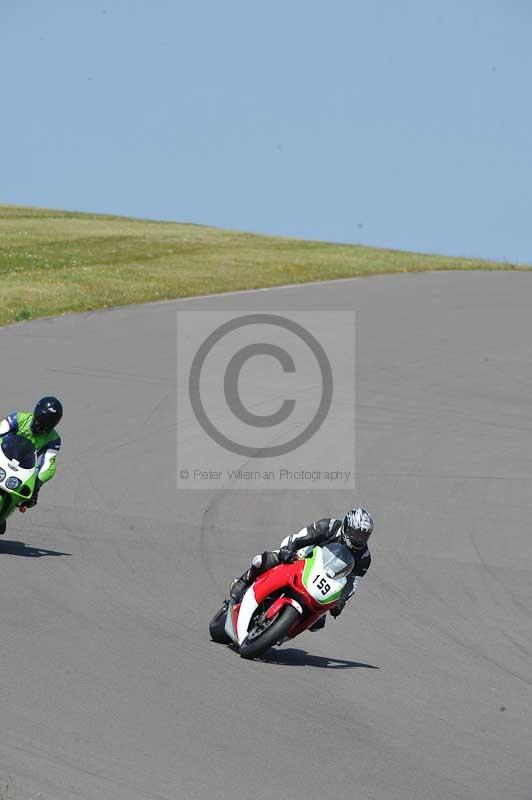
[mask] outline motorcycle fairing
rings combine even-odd
[[[259,604],[256,598],[252,585],[245,593],[237,613],[236,628],[236,642],[239,644],[246,638],[250,621]]]
[[[311,557],[305,560],[305,567],[303,572],[302,581],[306,590],[319,605],[327,605],[338,600],[347,581],[345,576],[337,577],[328,569],[323,557],[326,548],[315,547]]]
[[[305,584],[304,574],[310,575],[312,570],[312,566],[316,560],[316,553],[322,548],[316,547],[311,558],[299,560],[287,565],[279,565],[269,570],[258,578],[248,592],[253,592],[257,605],[264,601],[267,597],[281,590],[291,591],[301,598],[303,607],[301,618],[288,633],[291,638],[297,635],[314,624],[326,612],[335,606],[341,590],[345,584],[345,578],[338,581],[332,599],[327,598],[324,603],[316,599]],[[251,615],[246,623],[246,633],[251,619]],[[290,598],[282,598],[286,604]],[[315,575],[315,569],[311,574]],[[321,560],[317,563],[322,564]]]

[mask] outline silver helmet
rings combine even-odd
[[[365,547],[374,527],[373,519],[369,512],[363,508],[359,507],[355,507],[347,512],[343,518],[341,531],[344,543],[351,549],[359,550]]]

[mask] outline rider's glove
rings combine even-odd
[[[332,617],[337,618],[342,612],[345,605],[345,601],[339,600],[336,606],[330,610],[330,613]]]
[[[279,561],[284,564],[288,564],[295,560],[296,556],[294,552],[288,547],[281,547],[278,554]]]

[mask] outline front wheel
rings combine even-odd
[[[217,643],[223,644],[227,644],[231,641],[226,632],[225,631],[225,624],[227,615],[228,605],[225,601],[221,608],[215,615],[211,621],[209,627],[209,632],[212,640]]]
[[[279,641],[285,637],[289,631],[300,617],[299,612],[291,605],[285,605],[277,617],[261,630],[257,624],[251,628],[245,640],[240,644],[239,651],[241,657],[248,659],[252,659],[262,655]]]

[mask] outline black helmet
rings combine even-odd
[[[359,550],[365,547],[374,527],[374,523],[372,518],[368,511],[360,507],[355,507],[346,514],[343,519],[341,530],[344,543],[351,549]]]
[[[63,415],[63,410],[61,402],[56,398],[52,396],[47,396],[40,399],[36,405],[33,414],[33,419],[31,425],[31,430],[33,434],[37,434],[50,433],[60,421]]]

